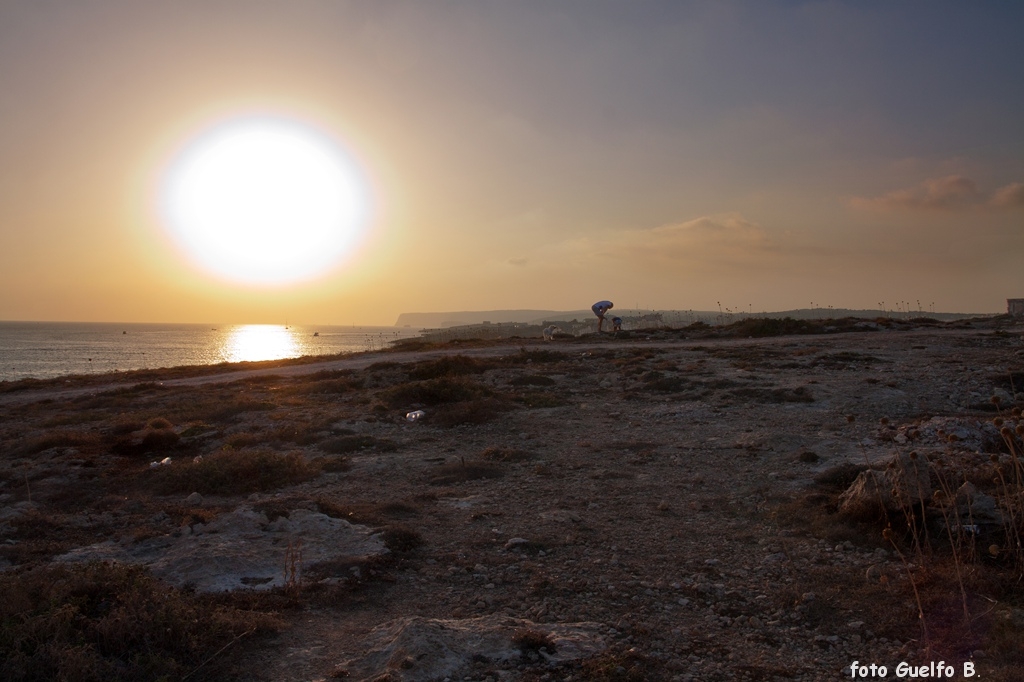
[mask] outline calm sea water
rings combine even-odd
[[[394,341],[419,335],[419,329],[403,327],[317,327],[273,325],[204,325],[20,322],[0,322],[0,380],[14,380],[24,378],[49,378],[72,374],[88,374],[141,369],[279,359],[311,355],[324,355],[382,349]]]

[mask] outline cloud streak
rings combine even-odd
[[[774,255],[778,247],[763,227],[746,219],[738,213],[704,216],[684,222],[672,223],[651,228],[616,231],[564,242],[556,248],[559,253],[576,261],[613,260],[620,264],[643,268],[668,268],[698,265],[708,266],[751,265]]]
[[[1016,182],[1005,186],[997,190],[993,195],[990,202],[992,206],[1000,208],[1024,208],[1024,183]]]
[[[944,177],[928,179],[913,187],[891,191],[876,197],[855,197],[848,202],[855,208],[869,210],[892,211],[952,211],[985,208],[1024,208],[1024,183],[1012,183],[998,189],[990,195],[982,193],[973,179],[960,175],[950,175]]]

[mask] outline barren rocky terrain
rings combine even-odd
[[[891,680],[899,663],[974,665],[981,680],[1020,680],[1024,617],[1019,539],[1019,409],[1024,403],[1024,327],[1004,320],[949,324],[873,322],[763,338],[729,338],[696,329],[443,346],[204,376],[184,373],[0,385],[0,573],[7,591],[98,561],[144,566],[163,588],[208,610],[263,617],[223,631],[208,647],[163,646],[170,679],[326,680],[849,680],[851,663],[886,665]],[[27,586],[3,607],[6,679],[33,679],[33,668],[72,671],[49,679],[84,679],[116,657],[88,633],[74,640],[77,659],[11,633],[49,614]],[[882,472],[902,455],[924,465],[928,495],[857,514],[840,512],[840,497],[865,468]],[[66,621],[86,626],[122,608],[107,598]]]

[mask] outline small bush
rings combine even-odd
[[[555,380],[543,375],[526,375],[515,377],[509,381],[509,384],[515,386],[551,386],[556,384]]]
[[[515,630],[512,636],[512,641],[520,650],[524,655],[531,651],[545,650],[549,654],[554,654],[557,648],[553,638],[550,634],[536,630],[524,628],[520,628]]]
[[[170,448],[177,444],[181,437],[173,430],[161,428],[156,429],[148,428],[145,431],[141,441],[141,448],[145,451],[158,451]]]
[[[226,436],[223,441],[225,445],[229,445],[233,448],[244,448],[264,444],[269,440],[265,434],[252,432],[237,432]]]
[[[98,434],[91,432],[69,431],[55,431],[30,439],[22,444],[20,451],[25,454],[35,454],[54,447],[81,447],[98,445],[100,439]]]
[[[276,409],[277,405],[271,402],[248,399],[222,400],[211,397],[191,404],[183,408],[178,416],[179,423],[184,422],[215,422],[227,420],[247,412],[260,411],[267,411]]]
[[[424,544],[424,539],[420,533],[403,525],[393,525],[384,529],[382,533],[382,538],[388,549],[394,552],[411,552]]]
[[[233,641],[249,634],[277,630],[279,622],[267,614],[214,605],[152,579],[140,566],[95,563],[80,565],[58,565],[18,574],[0,573],[0,656],[0,678],[14,682],[61,680],[71,682],[155,680],[177,679],[204,680],[223,679],[231,652],[203,665]]]
[[[534,453],[520,449],[504,447],[488,447],[481,453],[481,459],[498,462],[522,462],[532,460],[537,456]]]
[[[307,481],[319,475],[320,469],[315,464],[307,463],[299,453],[282,454],[266,451],[236,451],[230,450],[216,453],[196,462],[175,463],[152,471],[155,488],[165,493],[198,492],[202,494],[242,494],[270,490]]]
[[[379,452],[391,452],[398,449],[398,445],[389,439],[380,439],[367,435],[348,435],[328,439],[317,444],[317,449],[334,454],[345,454],[367,449],[372,449]]]
[[[738,336],[745,336],[758,338],[763,337],[787,335],[821,333],[821,329],[816,327],[807,320],[796,320],[789,317],[780,319],[774,318],[752,318],[740,321],[728,327],[729,331]]]
[[[518,402],[531,409],[552,408],[565,406],[571,404],[568,399],[560,395],[554,393],[534,392],[529,392],[517,398]]]
[[[433,413],[429,415],[432,422],[444,427],[452,427],[467,424],[481,424],[497,419],[504,413],[512,409],[512,404],[493,398],[484,398],[477,400],[470,400],[437,407]]]
[[[502,470],[494,465],[476,462],[460,462],[440,466],[429,479],[429,483],[433,485],[449,485],[453,483],[490,478],[497,478],[502,476]]]
[[[417,363],[410,372],[411,378],[421,380],[433,379],[443,377],[453,377],[474,374],[479,374],[495,367],[493,363],[468,357],[463,355],[455,355],[440,358],[436,360]]]
[[[149,421],[146,426],[151,429],[171,429],[173,426],[171,422],[166,419],[162,417],[157,417]]]
[[[319,468],[322,472],[337,473],[349,471],[352,467],[351,461],[346,457],[318,457],[313,460],[313,465]]]
[[[482,384],[458,378],[441,377],[436,379],[409,383],[397,386],[385,391],[382,397],[387,405],[393,409],[399,408],[413,404],[423,404],[429,406],[467,401],[482,396],[490,395],[492,391]]]

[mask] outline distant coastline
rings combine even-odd
[[[879,317],[896,317],[904,320],[919,317],[945,321],[992,316],[1000,313],[978,313],[936,312],[920,309],[893,310],[871,309],[853,309],[818,307],[782,311],[766,312],[750,310],[737,310],[725,308],[721,310],[687,310],[616,308],[616,312],[625,317],[660,316],[668,325],[687,324],[699,321],[709,324],[726,324],[747,318],[837,319],[847,317],[871,319]],[[489,323],[496,324],[517,323],[534,325],[549,322],[592,319],[593,314],[589,309],[561,311],[522,309],[524,310],[498,310],[443,312],[413,312],[401,313],[395,323],[396,327],[413,327],[427,329],[445,328],[464,325]]]

